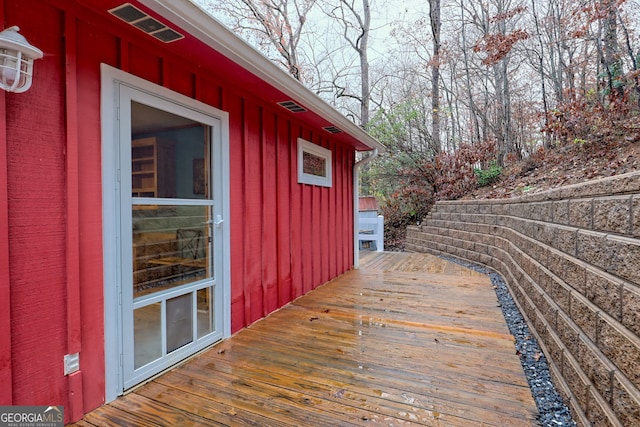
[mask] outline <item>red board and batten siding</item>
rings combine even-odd
[[[0,128],[0,384],[4,385],[0,389],[0,402],[10,402],[12,394],[12,360],[11,332],[11,304],[9,258],[8,226],[9,222],[8,215],[8,200],[7,153],[6,119]],[[0,117],[6,118],[6,95],[0,90]],[[5,22],[4,8],[0,8],[0,22]]]
[[[233,332],[247,325],[350,268],[352,264],[352,221],[343,219],[351,216],[352,180],[351,167],[354,157],[353,152],[329,141],[325,146],[333,151],[334,185],[330,188],[302,185],[297,182],[296,154],[297,137],[314,140],[312,134],[298,121],[285,115],[275,107],[262,105],[252,98],[241,98],[241,103],[225,109],[230,112],[231,202],[232,219],[231,267]],[[235,98],[234,90],[226,90],[227,97]],[[334,195],[346,191],[340,198]]]
[[[67,249],[66,211],[67,204],[65,151],[66,145],[65,114],[65,84],[64,55],[61,38],[41,37],[38,45],[55,59],[41,62],[37,76],[46,76],[24,94],[5,94],[5,112],[2,131],[6,136],[6,167],[1,173],[6,175],[7,230],[8,252],[2,254],[9,259],[8,275],[10,290],[10,329],[1,332],[11,334],[11,391],[10,402],[39,405],[67,403],[67,379],[62,375],[63,357],[68,348],[66,299],[67,295]],[[37,33],[44,27],[55,34],[61,34],[64,24],[58,11],[44,4],[36,15],[30,2],[6,2],[4,6],[4,22],[11,22],[20,26],[23,33]]]
[[[232,331],[236,331],[350,268],[353,262],[352,167],[355,157],[353,148],[337,142],[330,134],[306,124],[303,119],[230,82],[216,70],[167,51],[164,46],[103,14],[89,10],[70,1],[46,0],[25,2],[0,0],[0,15],[4,26],[20,25],[22,34],[46,53],[37,63],[33,88],[24,94],[0,94],[0,112],[6,119],[0,123],[0,287],[0,405],[65,405],[67,421],[104,403],[104,286],[103,279],[100,99],[100,63],[106,63],[229,112],[230,126],[230,181],[231,239]],[[297,184],[296,148],[299,136],[333,151],[333,186],[328,188]],[[63,356],[80,351],[80,372],[68,377],[63,376]]]
[[[0,384],[4,384],[0,389],[0,402],[11,402],[12,391],[11,332],[7,333],[11,328],[10,283],[8,229],[8,203],[7,156],[6,119],[0,131]],[[0,92],[0,117],[6,117],[6,99],[5,92]],[[4,20],[4,11],[0,7],[0,23]]]

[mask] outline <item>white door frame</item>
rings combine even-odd
[[[105,401],[110,402],[123,393],[122,344],[122,279],[119,274],[123,267],[121,263],[120,243],[117,238],[121,228],[120,175],[120,150],[119,89],[121,85],[132,88],[169,102],[219,120],[221,125],[220,134],[221,141],[220,148],[214,155],[215,165],[212,169],[215,174],[213,181],[221,185],[221,197],[216,198],[215,203],[219,204],[224,222],[221,228],[223,249],[218,255],[222,256],[220,271],[216,272],[218,286],[222,286],[222,327],[223,339],[231,335],[230,245],[229,178],[229,126],[228,113],[102,63],[101,66],[102,169],[102,170],[103,234],[104,303],[105,371]]]

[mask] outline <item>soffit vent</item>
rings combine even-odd
[[[126,3],[110,10],[109,11],[110,13],[122,20],[165,43],[172,42],[184,38],[184,35],[179,33],[163,24],[154,18],[145,13],[129,3]]]
[[[303,107],[297,104],[293,101],[284,101],[282,102],[278,102],[278,106],[279,105],[295,113],[297,113],[306,112],[307,110]]]
[[[329,133],[335,134],[342,133],[342,130],[339,128],[335,126],[327,126],[322,128]]]

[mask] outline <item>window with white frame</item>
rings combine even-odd
[[[331,151],[327,149],[298,137],[298,183],[329,187],[332,187],[332,155]]]

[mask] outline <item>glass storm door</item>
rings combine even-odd
[[[121,85],[119,102],[120,108],[120,256],[122,304],[122,350],[123,390],[129,388],[222,338],[222,290],[216,275],[220,267],[222,213],[216,203],[220,191],[216,184],[216,151],[220,141],[220,124],[219,120],[135,89]]]

